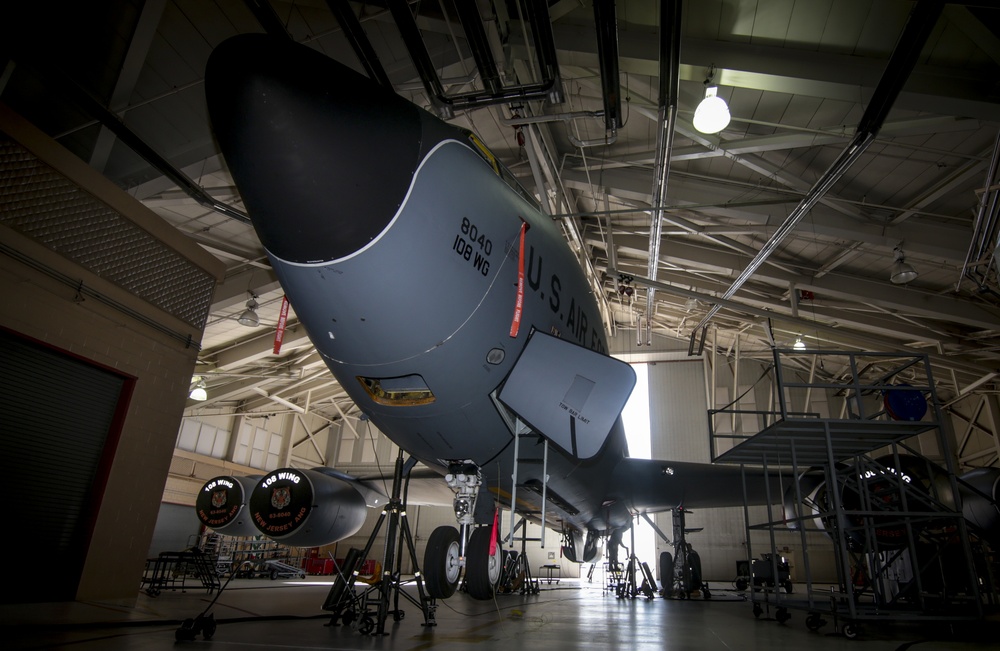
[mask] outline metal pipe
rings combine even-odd
[[[490,48],[488,38],[476,2],[459,2],[455,3],[459,18],[465,33],[467,41],[487,92],[493,95],[500,93],[503,86],[497,68],[496,61]]]
[[[614,144],[617,140],[617,131],[613,131],[604,138],[599,138],[582,140],[577,138],[571,134],[567,133],[568,140],[576,147],[581,148],[600,146],[604,146]]]
[[[568,121],[581,118],[590,118],[599,119],[604,116],[604,111],[590,111],[583,110],[578,111],[532,116],[525,116],[513,118],[506,118],[499,115],[499,120],[503,125],[512,127],[532,124],[561,121]]]
[[[405,46],[424,85],[425,90],[437,114],[446,120],[454,116],[455,111],[514,101],[527,101],[537,99],[548,99],[554,103],[562,103],[563,97],[547,4],[542,0],[534,0],[529,3],[529,14],[543,79],[540,83],[496,88],[494,92],[489,91],[481,92],[477,91],[454,95],[447,95],[424,43],[413,15],[406,0],[388,0],[387,4],[399,30]],[[481,69],[479,74],[484,77],[490,73]],[[483,81],[489,87],[490,81]]]
[[[654,282],[657,276],[660,245],[662,235],[663,215],[676,120],[679,84],[681,15],[681,4],[679,0],[661,0],[660,9],[659,84],[657,123],[658,127],[653,179],[649,253],[647,274]],[[650,286],[647,290],[647,318],[651,318],[656,289]]]
[[[527,0],[527,11],[542,79],[548,81],[548,92],[549,100],[555,104],[561,104],[564,100],[561,80],[547,0]]]
[[[447,118],[453,117],[453,112],[440,98],[444,96],[444,90],[419,31],[418,27],[408,4],[405,0],[388,0],[387,4],[401,37],[419,76],[423,83],[429,99],[440,117]]]
[[[619,58],[616,9],[614,0],[594,0],[593,9],[597,35],[598,55],[605,115],[605,128],[611,132],[623,127],[618,60]]]
[[[547,497],[547,485],[549,477],[548,472],[548,439],[543,439],[543,464],[542,487],[541,522],[540,548],[545,549],[546,525],[545,527]]]
[[[990,229],[983,226],[987,210],[987,205],[991,196],[996,197],[996,193],[988,191],[997,175],[998,162],[1000,162],[1000,132],[998,132],[993,152],[986,176],[984,185],[985,189],[979,205],[967,256],[954,291],[959,291],[962,281],[966,276],[970,262],[974,260],[981,260],[983,249],[990,239],[989,234]],[[978,242],[980,244],[979,248],[975,249]]]
[[[285,27],[267,0],[245,0],[246,5],[254,15],[259,23],[269,35],[277,37],[287,41],[292,40]]]
[[[369,76],[385,88],[391,89],[392,85],[386,72],[380,61],[379,57],[367,36],[350,3],[337,0],[327,0],[326,4],[337,20],[356,55]]]
[[[513,544],[515,530],[516,498],[518,481],[518,477],[520,438],[520,421],[516,418],[514,429],[514,457],[513,461],[510,504],[511,519],[510,528],[510,543],[512,548]]]

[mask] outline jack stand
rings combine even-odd
[[[377,610],[374,621],[374,635],[385,635],[385,622],[390,613],[397,622],[403,619],[404,611],[399,608],[400,594],[420,609],[424,616],[424,626],[436,626],[434,615],[437,606],[434,599],[426,595],[413,541],[405,510],[405,491],[408,487],[409,473],[417,461],[412,457],[404,463],[401,449],[396,461],[393,479],[392,496],[380,515],[364,549],[359,556],[358,565],[367,557],[387,516],[390,520],[386,535],[383,555],[382,574],[376,586],[367,589],[365,593],[378,589]],[[404,541],[413,567],[419,596],[418,600],[401,589],[401,560]],[[357,569],[352,569],[348,589],[353,591],[353,584],[358,574]],[[371,632],[371,626],[361,628],[363,633]],[[366,613],[363,619],[371,620],[370,614]],[[336,582],[330,595],[338,586]],[[392,601],[393,610],[388,609]],[[368,600],[362,599],[362,604]]]
[[[655,595],[655,581],[646,563],[640,561],[634,552],[635,548],[635,526],[631,526],[630,530],[631,546],[627,563],[624,574],[620,579],[616,591],[616,597],[634,599],[641,594],[648,599],[653,599]],[[637,572],[642,576],[641,584],[637,579]]]
[[[507,593],[519,592],[521,595],[540,594],[540,585],[538,580],[532,576],[525,545],[528,541],[526,529],[526,520],[522,516],[512,528],[511,535],[502,542],[510,545],[505,551],[505,559],[501,574],[499,585],[500,591]],[[521,532],[521,550],[519,554],[513,551],[513,543],[515,539],[511,537],[516,534],[519,528]],[[511,511],[511,519],[515,520],[515,514]],[[511,561],[513,554],[517,554],[516,559]],[[530,539],[536,543],[541,539]]]

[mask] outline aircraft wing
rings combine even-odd
[[[756,505],[768,503],[763,469],[734,466],[626,458],[615,469],[609,500],[622,500],[634,511],[650,513],[667,511],[679,507],[694,509],[743,505],[744,501],[744,475],[747,504]],[[772,472],[769,481],[771,503],[781,504],[785,485],[790,485],[791,477],[783,477]]]
[[[455,495],[451,488],[447,485],[441,472],[431,468],[420,466],[410,470],[406,503],[410,506],[443,506],[452,507]],[[376,492],[386,498],[391,490],[393,478],[391,474],[378,474],[358,477],[357,482],[368,489]]]

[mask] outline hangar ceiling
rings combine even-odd
[[[997,176],[993,170],[1000,131],[1000,11],[993,2],[935,3],[894,0],[800,0],[598,1],[599,22],[591,0],[477,0],[476,25],[456,0],[345,2],[314,0],[107,0],[100,3],[4,3],[0,98],[226,263],[228,270],[211,310],[197,368],[207,382],[208,401],[189,404],[189,414],[293,409],[335,420],[355,409],[314,350],[291,311],[281,354],[271,352],[282,295],[257,236],[239,216],[244,207],[215,145],[206,115],[203,81],[208,54],[227,37],[244,32],[281,32],[361,71],[364,67],[334,10],[351,12],[395,91],[431,111],[436,109],[404,40],[407,7],[445,96],[498,94],[499,88],[543,82],[532,12],[546,6],[563,102],[540,99],[487,102],[455,110],[451,122],[474,130],[525,186],[544,198],[603,298],[609,325],[632,353],[668,348],[769,356],[768,320],[775,345],[788,348],[799,336],[811,350],[914,350],[930,354],[943,395],[996,391],[1000,360],[1000,288],[997,281]],[[702,134],[691,125],[710,73],[733,118],[720,134]],[[919,275],[905,285],[889,282],[896,247]],[[253,291],[262,325],[252,329],[237,322]],[[617,56],[597,36],[614,32],[609,15],[617,18]],[[495,71],[478,69],[485,51],[496,61]],[[632,277],[633,296],[623,294],[622,276]]]

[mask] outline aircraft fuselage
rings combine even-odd
[[[557,223],[545,216],[470,133],[448,125],[345,67],[306,48],[271,43],[262,37],[240,37],[222,46],[210,65],[209,81],[224,74],[226,79],[209,87],[209,101],[219,139],[275,271],[297,315],[335,377],[359,407],[386,436],[422,462],[439,467],[467,459],[482,468],[487,486],[503,495],[510,493],[514,458],[511,430],[491,397],[511,369],[533,328],[603,353],[608,347],[599,310],[579,265],[567,246]],[[601,509],[614,468],[627,452],[619,419],[601,455],[583,464],[551,449],[548,488],[563,518],[581,529],[623,525],[630,521],[624,505]],[[524,285],[522,318],[516,337],[510,333],[517,300],[522,223],[527,223],[523,247]],[[542,481],[540,463],[520,463],[518,484]],[[290,190],[315,194],[306,204],[286,202]],[[541,445],[523,446],[520,459],[541,459]],[[262,175],[261,158],[286,162]],[[227,109],[240,113],[240,119],[215,117]],[[370,226],[368,232],[355,233],[358,221]],[[334,156],[341,160],[332,168],[324,163]],[[370,107],[376,103],[383,114],[372,115]],[[316,120],[290,118],[313,113]]]

